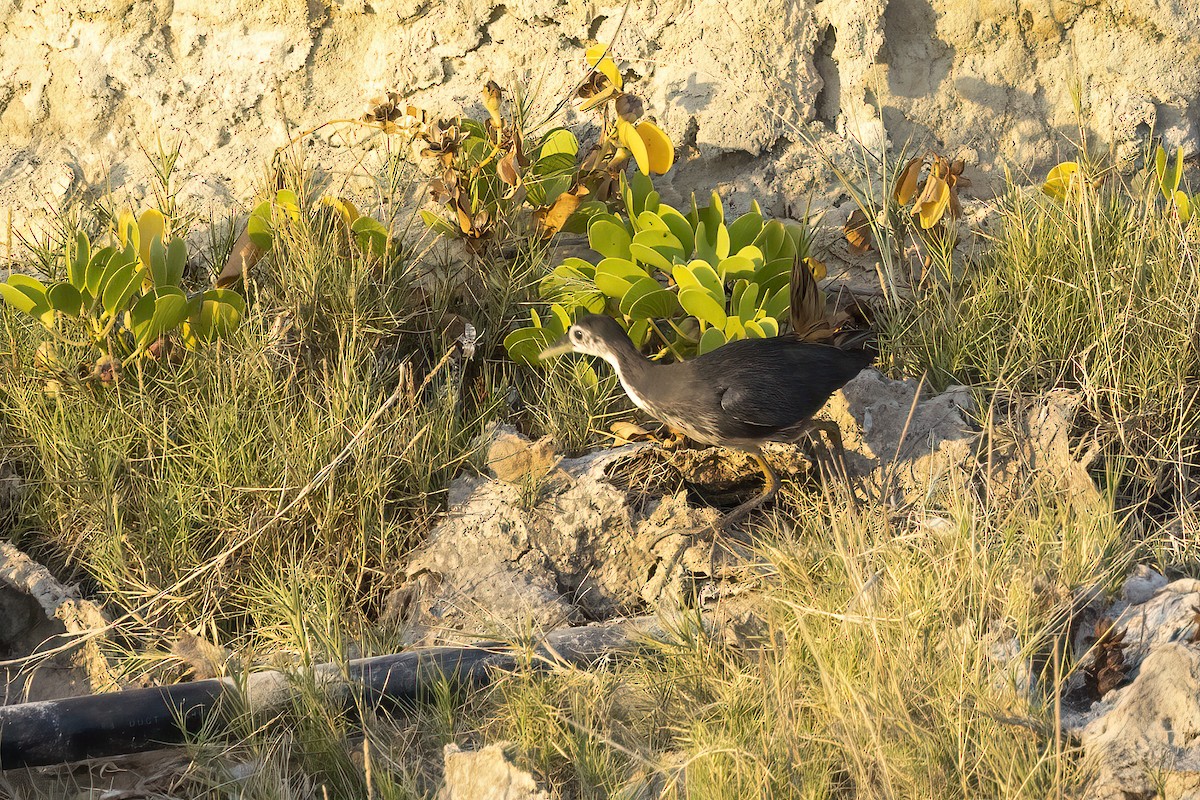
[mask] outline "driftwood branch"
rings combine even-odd
[[[227,678],[0,707],[0,769],[31,767],[146,751],[184,742],[189,734],[224,723],[247,710],[266,720],[277,715],[295,697],[298,677],[275,671],[262,671],[237,681]],[[628,621],[562,629],[548,633],[530,650],[488,641],[464,647],[438,647],[314,667],[298,678],[321,686],[330,701],[346,707],[421,703],[439,681],[448,678],[476,687],[487,683],[496,672],[511,672],[527,662],[541,669],[558,664],[586,666],[611,653],[629,648],[642,638],[662,630],[654,618],[639,618]]]

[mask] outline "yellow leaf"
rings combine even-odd
[[[935,175],[930,175],[927,179],[926,186],[922,194],[922,198],[912,212],[917,215],[922,228],[927,229],[931,228],[941,220],[949,205],[951,192],[948,183]]]
[[[919,175],[922,164],[922,158],[914,158],[909,161],[902,171],[896,183],[893,196],[900,205],[907,205],[913,198],[916,193]]]
[[[166,246],[166,221],[162,213],[154,209],[146,209],[138,220],[139,250],[139,257],[143,265],[149,268],[151,243],[157,238],[165,249]]]
[[[603,43],[597,43],[586,50],[585,58],[588,66],[595,69],[607,77],[613,87],[619,90],[623,85],[623,81],[614,61],[608,54],[609,46]]]
[[[1191,218],[1193,211],[1192,202],[1188,195],[1182,190],[1176,190],[1174,194],[1174,201],[1180,223],[1187,223]]]
[[[641,173],[648,175],[650,171],[650,161],[645,143],[634,126],[622,119],[617,119],[618,138],[625,147],[633,156]]]
[[[1068,196],[1078,192],[1080,186],[1079,169],[1078,162],[1061,162],[1051,169],[1042,188],[1043,193],[1058,200],[1065,200]]]
[[[118,217],[117,227],[118,237],[122,247],[127,245],[131,237],[133,238],[135,250],[138,248],[136,218],[132,211],[127,209],[121,211]]]
[[[544,232],[548,235],[552,235],[558,232],[567,222],[573,213],[577,210],[583,199],[588,193],[587,189],[579,186],[576,190],[559,195],[553,206],[543,212],[535,212],[535,216],[538,220]]]
[[[815,281],[821,281],[826,277],[827,273],[826,265],[820,260],[808,256],[804,260]]]
[[[341,217],[344,224],[349,228],[360,216],[360,214],[355,206],[350,201],[340,197],[335,197],[326,195],[321,198],[320,202],[336,210]]]
[[[636,129],[645,146],[648,156],[649,172],[661,175],[669,171],[673,164],[674,158],[674,149],[672,143],[665,133],[653,122],[646,120],[638,124]]]
[[[590,110],[604,103],[615,94],[616,89],[610,85],[602,91],[585,99],[585,101],[578,106],[578,110],[582,113]]]

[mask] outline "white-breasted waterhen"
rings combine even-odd
[[[572,351],[601,357],[612,366],[629,398],[643,411],[699,442],[743,450],[757,459],[766,479],[763,492],[725,515],[715,526],[723,529],[773,497],[780,487],[779,479],[762,454],[761,446],[767,442],[790,442],[820,430],[829,437],[843,465],[840,431],[834,424],[811,419],[830,397],[874,360],[874,353],[862,346],[862,331],[846,335],[835,331],[826,314],[824,300],[807,265],[798,260],[792,271],[791,300],[791,330],[773,338],[737,340],[688,361],[658,364],[640,353],[617,321],[608,316],[589,314],[570,327],[563,339],[539,354],[543,360]]]

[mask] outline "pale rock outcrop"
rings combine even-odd
[[[151,193],[151,169],[138,147],[182,141],[183,200],[200,213],[211,207],[222,213],[252,198],[271,153],[292,135],[334,118],[356,117],[368,97],[392,89],[439,114],[478,108],[478,89],[489,77],[509,86],[524,85],[537,111],[551,108],[579,76],[582,44],[611,40],[632,85],[680,148],[679,166],[660,182],[667,200],[721,186],[742,209],[754,194],[772,215],[798,214],[810,194],[822,205],[838,203],[842,190],[826,163],[910,141],[915,149],[933,148],[973,161],[977,191],[987,194],[987,175],[1002,163],[1038,175],[1071,147],[1079,129],[1114,143],[1118,158],[1136,159],[1152,131],[1194,156],[1199,145],[1200,75],[1193,67],[1200,55],[1200,6],[1180,0],[1104,0],[1083,4],[1061,0],[821,0],[683,0],[581,3],[576,0],[311,0],[305,4],[280,0],[121,0],[115,3],[8,0],[0,9],[0,243],[8,245],[7,226],[28,231],[70,195],[95,196],[109,186],[138,204]],[[309,162],[345,191],[366,191],[367,176],[380,162],[367,160],[356,181],[343,185],[357,158],[346,151],[347,133],[335,126],[304,140]]]

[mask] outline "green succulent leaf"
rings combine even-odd
[[[767,261],[771,261],[788,256],[784,252],[787,235],[783,225],[775,219],[765,224],[752,243],[760,249]]]
[[[630,253],[635,260],[669,273],[676,262],[682,262],[687,255],[681,243],[664,225],[662,229],[644,229],[633,237],[630,247]]]
[[[76,234],[74,250],[67,262],[68,282],[81,292],[87,289],[87,270],[91,257],[90,243],[86,235],[81,231]]]
[[[578,153],[579,147],[577,138],[569,129],[559,127],[551,130],[544,136],[539,147],[538,156],[538,161],[557,155],[565,155],[570,158],[572,167]]]
[[[599,263],[596,268],[595,279],[596,287],[607,296],[618,300],[624,297],[631,287],[638,281],[651,278],[646,271],[628,259],[618,258],[606,258]]]
[[[190,303],[181,290],[165,287],[157,289],[144,295],[134,306],[130,313],[130,327],[139,349],[144,349],[164,333],[174,330],[188,317],[191,310]]]
[[[759,310],[757,305],[759,286],[744,280],[739,280],[738,285],[743,290],[738,292],[736,286],[734,294],[734,305],[740,318],[744,320],[750,320],[754,319]]]
[[[248,221],[247,233],[252,243],[263,252],[271,251],[273,245],[274,235],[271,216],[272,210],[271,201],[264,201],[253,210]]]
[[[685,253],[684,258],[690,260],[695,248],[695,233],[693,228],[686,218],[678,210],[666,205],[661,205],[657,213],[659,218],[680,243]]]
[[[753,265],[755,273],[765,264],[766,260],[765,256],[759,248],[753,245],[746,245],[736,251],[736,256],[748,259]]]
[[[684,310],[696,318],[718,328],[726,327],[727,317],[724,306],[711,294],[703,289],[689,287],[680,289],[678,296],[678,301]]]
[[[538,355],[557,340],[552,331],[542,327],[528,327],[514,330],[504,338],[504,345],[509,355],[513,360],[528,366],[540,366]]]
[[[632,319],[640,320],[665,319],[669,320],[683,313],[683,309],[674,293],[660,287],[655,290],[645,293],[630,305],[627,315]]]
[[[718,257],[715,245],[710,239],[708,232],[706,223],[702,222],[696,228],[694,257],[706,262],[715,269],[720,264],[720,258]]]
[[[239,327],[244,317],[246,309],[245,300],[236,292],[226,289],[212,289],[192,299],[187,323],[190,334],[201,342],[209,342],[226,337]]]
[[[166,258],[166,280],[164,285],[178,286],[183,276],[187,260],[186,244],[184,239],[177,237],[171,240],[167,247]]]
[[[770,261],[755,271],[752,281],[759,285],[764,293],[772,293],[782,287],[786,288],[790,284],[791,274],[793,263],[792,259],[784,258]]]
[[[632,284],[620,300],[619,309],[622,314],[626,316],[631,316],[630,309],[635,302],[643,297],[644,295],[662,290],[662,288],[656,280],[650,277],[646,277],[638,280]]]
[[[1179,147],[1176,152],[1174,164],[1168,169],[1168,157],[1164,148],[1160,145],[1156,148],[1155,159],[1156,173],[1161,191],[1167,200],[1171,200],[1178,189],[1183,170],[1183,148]]]
[[[716,271],[723,281],[727,282],[733,280],[753,278],[755,271],[755,264],[749,258],[739,255],[734,255],[720,260]]]
[[[136,259],[132,245],[128,245],[125,250],[118,250],[112,246],[108,246],[92,254],[87,265],[83,290],[90,296],[95,298],[100,296],[100,288],[104,275],[113,259],[118,258],[127,259],[131,261]]]
[[[698,221],[704,224],[708,233],[710,245],[716,245],[716,231],[724,224],[724,211],[721,199],[717,192],[713,190],[710,205],[698,211]]]
[[[661,205],[661,197],[658,191],[650,191],[646,196],[644,207],[643,214],[648,213],[657,214]]]
[[[760,213],[750,212],[741,216],[728,227],[731,251],[736,253],[752,243],[761,231],[763,226],[763,219]]]
[[[595,200],[583,202],[569,218],[561,230],[565,232],[578,234],[586,232],[593,218],[603,214],[607,214],[607,206],[602,202]]]
[[[78,318],[82,312],[83,298],[79,290],[69,282],[60,282],[47,289],[46,296],[50,305],[54,310],[72,317]]]
[[[646,204],[649,196],[654,190],[652,180],[646,175],[636,170],[631,176],[621,173],[621,192],[626,208],[626,212],[631,219],[636,219],[642,212],[647,210]]]
[[[697,355],[702,355],[717,349],[727,343],[727,341],[721,329],[715,327],[711,327],[704,331],[700,338],[697,348]]]
[[[707,262],[695,260],[686,265],[677,265],[672,269],[672,274],[678,285],[682,288],[690,287],[701,288],[723,304],[725,297],[723,284],[717,272]]]
[[[293,223],[298,222],[300,218],[300,203],[297,194],[291,190],[284,189],[277,191],[275,199],[276,204],[287,216]]]
[[[640,349],[646,345],[650,338],[651,332],[651,322],[649,318],[636,320],[627,327],[627,333],[637,349]]]
[[[527,192],[527,199],[530,205],[535,207],[550,206],[565,192],[569,190],[573,182],[573,176],[568,174],[542,177],[536,176],[524,184]]]
[[[771,338],[779,335],[779,324],[777,320],[768,316],[755,319],[753,323],[761,335],[759,338]],[[749,331],[749,324],[747,328]]]
[[[143,272],[138,261],[126,259],[123,255],[119,255],[110,261],[101,282],[98,292],[104,311],[110,317],[124,309],[130,299],[143,283]]]
[[[685,216],[693,230],[697,229],[701,221],[700,216],[700,211],[698,208],[694,191],[690,197],[690,209]]]
[[[638,217],[637,231],[657,231],[670,233],[670,229],[659,215],[651,211],[643,211]]]
[[[177,287],[181,281],[186,262],[186,246],[182,238],[175,237],[164,247],[162,240],[157,238],[153,239],[150,244],[150,260],[148,266],[155,288]]]
[[[769,317],[775,320],[783,320],[789,315],[790,307],[790,294],[789,287],[786,286],[775,291],[761,306],[761,310]]]
[[[799,223],[788,221],[790,222],[784,223],[785,232],[791,245],[792,255],[802,259],[809,256],[811,245],[811,232],[808,227]]]
[[[0,296],[16,309],[37,319],[44,325],[49,326],[54,323],[54,312],[47,297],[47,289],[38,279],[19,273],[12,273],[5,284],[0,284]]]
[[[386,254],[390,239],[388,229],[380,222],[372,217],[364,215],[355,220],[351,227],[351,231],[360,250],[373,256],[382,258]]]
[[[572,172],[575,165],[575,158],[573,154],[559,153],[542,157],[533,164],[532,169],[533,174],[540,177],[549,177]]]
[[[588,229],[589,246],[596,252],[608,258],[630,259],[630,247],[632,237],[623,225],[606,219],[598,218],[592,221]]]
[[[746,338],[768,338],[766,331],[761,326],[759,321],[751,319],[749,320],[743,320],[743,324],[745,332]]]

